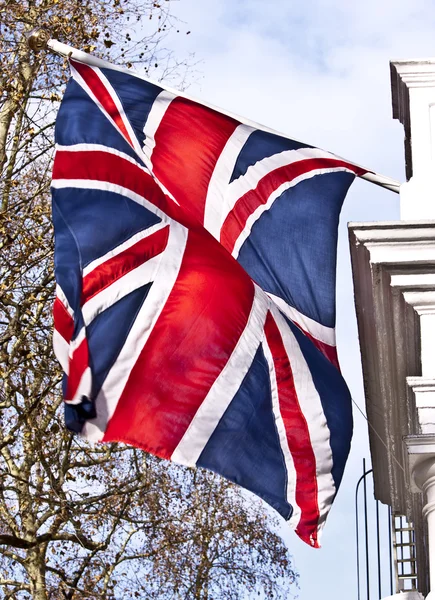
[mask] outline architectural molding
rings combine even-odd
[[[393,595],[383,599],[384,600],[423,600],[423,596],[418,592],[414,591],[409,591]]]
[[[424,594],[428,592],[426,538],[427,527],[422,512],[424,499],[411,474],[413,466],[435,453],[435,221],[415,222],[349,223],[349,232],[356,308],[361,351],[370,443],[376,498],[392,507],[393,514],[406,514],[413,523],[417,540],[417,562],[420,566],[418,587]]]
[[[393,111],[393,117],[399,120],[404,125],[405,135],[405,152],[406,174],[409,181],[401,187],[401,218],[405,220],[412,219],[435,219],[435,181],[433,175],[435,167],[435,59],[425,59],[423,60],[402,60],[390,62]]]
[[[356,307],[362,362],[375,492],[377,499],[391,506],[393,514],[405,514],[414,526],[417,569],[417,586],[421,593],[428,594],[425,600],[435,600],[435,58],[417,60],[399,60],[390,62],[393,116],[403,124],[405,133],[405,157],[407,181],[400,187],[400,223],[354,223],[349,225],[349,231]],[[389,597],[411,600],[422,597],[416,592],[407,592]]]

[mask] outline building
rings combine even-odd
[[[349,231],[356,306],[362,361],[375,491],[375,497],[392,508],[393,515],[405,515],[414,527],[414,534],[407,539],[405,557],[398,560],[411,568],[408,579],[415,583],[410,588],[390,597],[402,600],[435,600],[435,59],[421,60],[403,60],[391,62],[393,114],[404,125],[406,170],[408,182],[401,186],[400,199],[401,220],[396,222],[349,223]]]

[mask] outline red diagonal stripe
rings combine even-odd
[[[140,356],[132,369],[127,383],[105,433],[104,441],[121,441],[138,446],[154,454],[169,459],[186,431],[191,421],[213,384],[224,368],[246,326],[254,298],[254,287],[252,282],[237,262],[229,256],[225,249],[206,232],[190,231],[178,278]]]
[[[289,449],[292,456],[296,473],[296,501],[301,510],[301,517],[296,532],[307,544],[312,545],[312,540],[316,540],[319,515],[316,470],[316,462],[305,417],[300,407],[295,387],[291,366],[278,328],[270,312],[266,317],[265,334],[274,362],[277,384],[280,410],[285,428]]]
[[[157,185],[152,176],[135,164],[121,157],[109,152],[93,150],[74,151],[58,150],[56,153],[53,168],[53,180],[67,179],[65,180],[93,180],[111,183],[124,187],[145,198],[150,202],[163,210],[167,202],[163,193]]]
[[[119,129],[129,144],[133,147],[133,143],[124,123],[123,119],[110,93],[95,71],[89,66],[82,63],[71,60],[71,63],[81,76],[103,108],[116,124]]]
[[[180,206],[190,211],[199,222],[203,224],[206,197],[209,183],[217,162],[227,142],[240,122],[204,106],[177,96],[169,105],[155,134],[155,147],[152,155],[153,171],[157,178],[176,199]]]
[[[63,337],[67,343],[70,343],[73,334],[74,328],[74,323],[73,319],[59,298],[57,297],[54,302],[53,306],[53,310],[54,326],[56,330]]]
[[[321,158],[303,160],[287,165],[278,168],[270,172],[259,181],[255,189],[249,191],[238,199],[233,208],[227,216],[222,226],[220,238],[222,244],[227,248],[229,252],[233,251],[235,243],[245,227],[248,219],[260,205],[266,204],[271,194],[277,190],[281,185],[313,170],[341,167],[347,168],[359,176],[367,171],[365,171],[340,159]]]
[[[77,151],[57,150],[53,167],[53,180],[91,180],[111,183],[125,188],[139,195],[161,210],[171,218],[188,227],[192,226],[184,211],[163,193],[151,175],[147,173],[138,166],[122,157],[103,151],[89,150]]]
[[[120,278],[152,258],[163,252],[167,244],[169,233],[169,225],[140,240],[130,247],[109,259],[91,271],[83,280],[83,286],[81,300],[82,305],[95,295],[103,290]]]

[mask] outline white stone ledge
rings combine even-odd
[[[406,591],[408,592],[403,592],[381,599],[384,600],[423,600],[423,596],[418,592],[414,591]]]

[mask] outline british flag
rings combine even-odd
[[[342,478],[353,429],[349,391],[339,371],[335,343],[335,270],[338,220],[343,199],[352,180],[361,170],[329,153],[241,121],[117,68],[101,68],[71,59],[72,75],[55,124],[57,147],[53,173],[53,209],[57,295],[54,306],[54,348],[65,372],[64,387],[66,426],[92,441],[121,441],[185,465],[207,467],[257,494],[286,518],[305,542],[318,547],[319,535]]]

